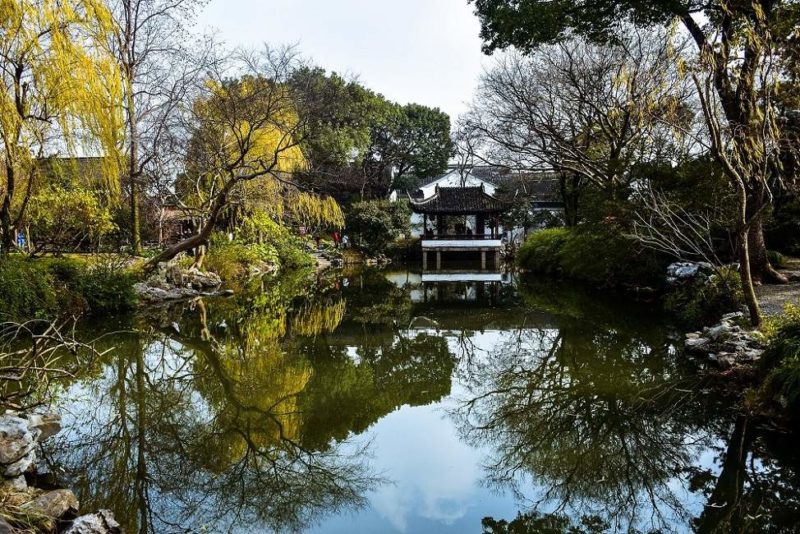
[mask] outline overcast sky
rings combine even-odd
[[[217,35],[229,45],[257,46],[265,42],[273,45],[298,44],[302,54],[328,70],[357,75],[366,86],[392,100],[402,103],[413,102],[438,107],[450,114],[453,122],[471,98],[478,78],[487,59],[480,51],[479,23],[468,0],[212,0],[199,17],[200,29],[211,28],[218,30]]]

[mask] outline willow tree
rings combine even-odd
[[[100,45],[107,39],[112,29],[110,14],[102,2],[94,0],[2,0],[0,4],[0,129],[0,155],[3,159],[0,216],[0,237],[3,251],[7,252],[13,247],[14,237],[24,216],[36,180],[37,170],[36,159],[56,148],[75,154],[91,152],[103,154],[105,184],[112,192],[117,186],[119,158],[121,82],[113,62]]]
[[[247,197],[254,198],[280,222],[290,216],[336,227],[343,226],[343,215],[337,203],[329,198],[323,198],[303,190],[293,181],[294,174],[306,167],[306,161],[300,146],[304,126],[296,108],[296,97],[287,83],[296,63],[290,53],[267,50],[261,55],[241,55],[232,67],[224,62],[214,63],[187,113],[185,133],[185,170],[180,177],[176,194],[185,212],[199,222],[198,231],[190,237],[166,249],[148,263],[151,267],[171,259],[182,252],[197,250],[195,267],[202,266],[202,251],[225,211],[235,200]]]
[[[708,1],[692,0],[472,0],[483,25],[481,33],[486,51],[513,46],[529,51],[543,44],[558,42],[576,34],[603,41],[616,39],[622,22],[627,21],[644,26],[680,23],[692,39],[697,51],[691,63],[699,89],[704,98],[705,117],[713,139],[711,151],[725,170],[733,188],[738,192],[740,216],[737,229],[742,278],[752,323],[760,324],[760,312],[753,288],[752,279],[786,281],[769,264],[763,234],[763,217],[772,200],[768,179],[775,169],[776,159],[775,140],[777,136],[774,108],[775,72],[771,65],[773,31],[780,12],[797,4],[797,0],[712,0]]]

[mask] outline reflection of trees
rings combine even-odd
[[[453,361],[444,339],[425,335],[399,337],[391,327],[383,326],[380,335],[370,335],[357,322],[341,327],[345,314],[345,298],[334,293],[311,296],[302,284],[283,283],[263,287],[232,299],[196,302],[159,310],[131,334],[107,340],[118,348],[114,358],[104,363],[101,379],[94,375],[87,383],[95,400],[80,405],[81,418],[62,439],[71,441],[71,445],[53,444],[56,455],[86,508],[112,507],[122,523],[139,532],[166,532],[209,525],[214,532],[253,524],[275,529],[301,529],[321,515],[363,503],[363,493],[378,481],[368,473],[364,452],[350,438],[402,404],[420,404],[434,401],[449,393]]]
[[[692,525],[699,532],[783,531],[766,525],[790,525],[786,517],[798,518],[799,486],[786,482],[786,473],[771,478],[767,450],[755,446],[754,431],[741,416],[734,424],[730,399],[705,396],[699,379],[683,378],[692,375],[669,350],[664,331],[653,324],[636,325],[647,318],[628,315],[622,322],[600,304],[582,305],[580,296],[559,303],[557,292],[525,295],[534,308],[566,313],[558,318],[558,327],[522,329],[486,364],[469,368],[471,391],[455,414],[465,437],[474,443],[492,446],[486,469],[490,482],[522,491],[529,479],[541,487],[541,499],[535,509],[510,522],[488,518],[484,523],[485,532],[537,532],[536,528],[552,525],[551,532],[592,531],[585,519],[609,524],[598,531],[652,528],[684,532]],[[700,453],[719,447],[719,472],[700,467]],[[684,487],[699,494],[707,505],[698,518],[690,520],[699,510]],[[556,506],[556,513],[540,514],[538,505]],[[791,514],[783,514],[787,507],[780,500],[791,503]],[[569,516],[580,516],[578,528]]]
[[[558,500],[564,507],[586,508],[623,524],[645,511],[660,515],[664,506],[678,513],[680,509],[668,486],[674,467],[692,460],[692,448],[686,446],[685,437],[689,430],[685,419],[673,417],[677,399],[671,386],[676,371],[667,364],[665,347],[651,346],[623,331],[608,329],[597,331],[574,324],[557,330],[526,330],[501,350],[494,362],[481,371],[474,397],[466,402],[460,416],[465,434],[474,441],[491,443],[496,452],[489,466],[489,476],[493,483],[514,485],[522,475],[532,475],[545,486],[544,500]]]
[[[436,402],[449,393],[451,376],[455,363],[444,338],[421,333],[413,337],[380,335],[374,332],[361,338],[356,350],[358,363],[347,354],[348,343],[354,340],[349,335],[325,337],[309,340],[305,350],[313,355],[314,374],[301,398],[304,423],[303,442],[308,447],[322,449],[332,440],[342,440],[352,433],[361,433],[380,418],[405,404],[416,406]]]
[[[102,380],[90,382],[93,400],[81,407],[82,417],[62,439],[72,441],[69,445],[54,443],[53,451],[65,451],[61,463],[86,508],[111,507],[130,531],[159,532],[198,529],[211,524],[216,531],[257,524],[276,529],[299,529],[322,514],[363,503],[363,494],[375,481],[366,470],[361,451],[346,444],[321,451],[308,450],[300,442],[301,417],[297,400],[313,373],[308,361],[299,356],[284,353],[280,341],[287,322],[286,306],[292,295],[266,295],[257,306],[247,309],[221,301],[218,310],[199,301],[193,309],[165,311],[167,321],[185,313],[167,335],[143,332],[112,340],[118,349],[113,361],[108,362]]]

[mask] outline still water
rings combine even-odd
[[[368,271],[298,274],[256,284],[233,297],[184,303],[84,326],[81,336],[95,339],[98,349],[112,348],[58,394],[66,429],[48,444],[48,465],[58,484],[74,488],[85,511],[109,507],[129,532],[252,532],[295,531],[322,533],[740,532],[794,532],[800,518],[800,451],[794,438],[765,429],[732,409],[734,400],[710,391],[696,366],[674,350],[675,336],[653,308],[547,281],[485,276],[460,281],[424,278],[419,273]]]

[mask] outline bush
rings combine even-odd
[[[517,257],[518,264],[528,270],[545,274],[561,274],[561,253],[565,244],[572,234],[571,230],[567,228],[552,228],[538,231],[530,235],[519,249]]]
[[[10,256],[0,260],[0,321],[22,321],[34,318],[44,318],[50,316],[58,307],[58,295],[56,289],[55,278],[43,263],[27,260],[20,257]]]
[[[78,315],[82,313],[106,313],[124,311],[133,308],[136,302],[136,295],[133,289],[135,279],[132,273],[120,265],[108,262],[89,267],[84,261],[64,258],[53,259],[49,258],[33,260],[17,256],[11,256],[0,260],[0,320],[24,321],[34,318],[54,318],[67,315]]]
[[[769,261],[772,266],[778,268],[782,268],[786,266],[786,259],[782,253],[775,251],[771,250],[767,252],[767,256]]]
[[[252,267],[256,267],[262,264],[278,265],[278,253],[272,245],[258,244],[246,244],[239,241],[230,241],[224,236],[215,234],[212,238],[204,264],[205,268],[219,275],[223,280],[230,281],[242,280],[247,278]]]
[[[347,213],[346,222],[347,232],[352,240],[354,246],[370,254],[384,254],[390,244],[401,237],[410,233],[410,219],[411,213],[407,202],[403,201],[393,202],[386,200],[378,201],[365,201],[353,203]]]
[[[706,280],[700,276],[673,289],[664,299],[664,308],[682,323],[693,326],[714,324],[718,322],[724,314],[741,309],[744,303],[744,295],[742,289],[740,276],[736,269],[726,267],[721,269]]]
[[[768,346],[759,363],[761,370],[765,377],[762,388],[762,394],[770,398],[778,398],[783,400],[792,413],[797,414],[800,409],[800,306],[787,305],[783,315],[769,321],[766,330],[768,341]]]
[[[613,225],[587,225],[576,228],[559,228],[542,230],[532,234],[521,247],[518,256],[519,266],[534,272],[549,274],[558,274],[568,278],[589,282],[594,284],[611,286],[628,285],[658,285],[662,283],[667,261],[650,251],[641,249]]]
[[[137,301],[137,295],[134,289],[135,277],[132,273],[120,265],[110,262],[105,262],[94,266],[82,272],[78,279],[77,290],[86,302],[89,312],[93,314],[123,312],[134,308]]]

